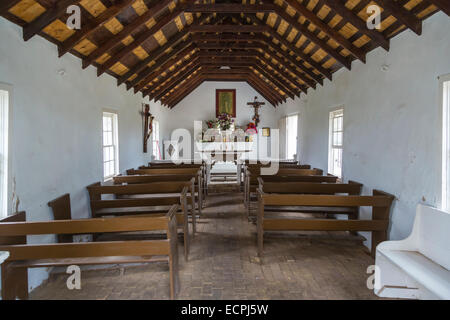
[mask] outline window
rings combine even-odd
[[[450,75],[445,75],[447,76],[440,77],[440,99],[442,107],[443,123],[443,127],[442,152],[442,203],[441,205],[444,210],[450,210]]]
[[[344,110],[341,109],[330,112],[329,145],[329,173],[342,178],[342,165],[343,143],[343,122]]]
[[[9,91],[3,90],[0,86],[0,207],[0,218],[6,217],[8,214],[8,142],[9,130],[8,128],[10,96]]]
[[[153,144],[152,142],[153,147],[153,151],[152,153],[154,160],[161,160],[160,138],[160,130],[159,121],[155,120],[153,122]]]
[[[287,159],[297,159],[298,135],[298,115],[291,115],[293,116],[288,116],[286,119],[286,153]]]
[[[103,112],[103,161],[104,179],[107,180],[111,178],[119,173],[118,132],[118,117],[116,113],[107,112]]]

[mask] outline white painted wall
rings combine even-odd
[[[364,191],[367,195],[374,187],[393,194],[397,197],[391,219],[390,239],[400,239],[408,236],[412,228],[417,204],[422,203],[439,206],[441,195],[441,121],[438,91],[438,76],[450,73],[450,19],[444,13],[438,13],[424,22],[423,35],[419,37],[410,31],[404,32],[392,40],[390,53],[379,48],[368,55],[366,65],[355,61],[351,72],[343,70],[335,74],[333,82],[326,81],[323,87],[309,91],[305,101],[297,100],[281,107],[281,114],[298,110],[301,116],[301,161],[326,170],[328,163],[328,127],[329,111],[340,105],[344,105],[344,143],[343,164],[344,178],[359,181],[365,185]],[[389,71],[382,71],[382,65],[389,65]]]
[[[194,139],[194,121],[204,121],[211,120],[216,118],[216,89],[236,89],[236,111],[237,115],[236,122],[237,126],[245,127],[252,119],[254,115],[254,110],[246,104],[253,101],[256,95],[260,101],[267,103],[260,110],[260,117],[261,121],[258,128],[269,127],[273,129],[278,127],[276,112],[275,108],[250,86],[244,82],[205,82],[195,90],[171,110],[166,109],[159,114],[164,120],[164,129],[161,129],[161,136],[166,140],[170,140],[171,135],[174,130],[182,128],[190,131]],[[259,130],[260,139],[265,142],[267,138],[261,137],[261,130]],[[152,101],[150,106],[154,106],[154,101]],[[162,108],[153,108],[153,110]]]
[[[142,119],[140,115],[142,97],[125,91],[124,86],[117,88],[115,80],[108,75],[97,78],[96,70],[92,67],[82,71],[80,59],[68,54],[59,60],[56,47],[41,37],[35,37],[27,42],[22,41],[22,29],[0,17],[0,82],[7,83],[13,86],[12,103],[11,171],[16,183],[16,193],[20,200],[19,209],[27,211],[27,220],[34,221],[50,220],[52,216],[46,202],[66,193],[71,193],[73,215],[77,218],[85,218],[89,216],[86,186],[102,179],[102,108],[118,111],[119,131],[120,171],[141,165],[150,157],[142,154]],[[30,287],[36,287],[47,275],[45,270],[31,270],[30,275]],[[65,69],[66,73],[63,77],[57,73],[61,69]]]

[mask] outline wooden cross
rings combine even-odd
[[[148,139],[149,139],[152,133],[153,129],[153,122],[154,118],[150,112],[150,107],[147,103],[145,106],[144,112],[142,114],[144,118],[144,140],[143,149],[144,153],[147,153],[148,147],[147,148],[148,143]]]
[[[253,118],[253,120],[255,123],[256,127],[257,127],[260,121],[259,110],[259,108],[265,105],[265,103],[263,102],[258,102],[258,99],[259,98],[255,97],[254,102],[250,102],[246,104],[254,108],[255,114]]]

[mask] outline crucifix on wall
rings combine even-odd
[[[259,108],[260,108],[266,104],[263,102],[259,102],[257,97],[255,97],[254,102],[250,102],[246,104],[254,108],[255,114],[253,118],[253,120],[255,123],[256,127],[257,127],[260,121]]]
[[[148,140],[152,134],[153,128],[153,122],[154,118],[150,112],[150,106],[147,104],[144,105],[144,109],[142,113],[142,114],[144,118],[144,135],[143,152],[146,153],[148,152]]]

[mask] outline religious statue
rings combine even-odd
[[[266,104],[263,102],[258,102],[258,98],[256,97],[255,96],[254,102],[250,102],[246,104],[254,108],[255,113],[253,119],[252,119],[257,127],[260,121],[259,108]]]
[[[144,118],[144,139],[143,152],[146,153],[148,152],[148,140],[152,134],[153,130],[153,122],[154,118],[150,112],[150,107],[148,104],[144,105],[144,110],[142,114]]]

